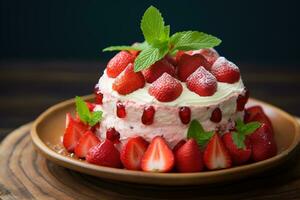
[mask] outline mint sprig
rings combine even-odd
[[[211,35],[202,32],[194,31],[189,31],[179,32],[174,34],[170,37],[170,25],[166,25],[162,16],[158,9],[151,5],[145,12],[142,18],[140,26],[145,40],[142,45],[132,46],[113,46],[103,49],[103,51],[128,50],[137,50],[141,51],[141,52],[136,59],[134,65],[134,71],[136,72],[140,71],[149,67],[157,61],[161,59],[168,54],[175,54],[179,50],[184,50],[184,51],[215,47],[221,43],[221,40]]]
[[[102,117],[102,113],[101,111],[97,111],[91,112],[90,111],[85,101],[83,101],[81,97],[77,96],[76,96],[75,100],[76,106],[76,111],[81,121],[87,124],[92,127],[92,126],[96,125],[100,120],[101,122]]]
[[[187,138],[191,138],[195,139],[198,144],[200,147],[204,147],[214,134],[214,131],[205,131],[200,123],[196,120],[192,120],[188,129]]]
[[[257,130],[261,125],[259,122],[252,122],[245,124],[241,119],[237,119],[236,124],[236,131],[232,132],[232,137],[233,141],[235,144],[239,149],[243,149],[246,147],[244,142],[246,138],[246,136],[251,134]]]

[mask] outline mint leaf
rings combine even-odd
[[[141,23],[141,29],[143,33],[145,40],[150,44],[152,44],[154,40],[159,40],[163,37],[164,33],[164,21],[162,16],[158,9],[153,6],[150,6],[145,12],[142,18]]]
[[[195,139],[200,147],[202,147],[206,145],[206,144],[214,134],[214,132],[212,131],[206,132],[203,128],[201,124],[196,120],[192,120],[192,122],[190,124],[187,135],[187,138],[191,138]]]
[[[96,125],[100,120],[101,122],[102,116],[102,111],[94,111],[93,113],[92,111],[91,117],[89,121],[89,125],[92,126]]]
[[[244,135],[248,135],[256,131],[261,125],[259,122],[251,122],[243,126],[240,130],[242,132],[243,132]]]
[[[157,61],[163,58],[168,52],[168,47],[167,43],[162,43],[160,47],[156,47],[150,46],[141,52],[135,60],[134,65],[134,71],[136,72],[140,71],[149,67]]]
[[[163,39],[165,40],[169,40],[170,36],[170,25],[168,25],[164,27],[164,35]]]
[[[232,134],[232,138],[236,146],[240,149],[244,149],[245,147],[245,142],[244,144],[245,136],[246,135],[235,132],[233,132]]]
[[[76,101],[76,111],[78,114],[82,122],[83,121],[84,123],[88,123],[88,122],[91,117],[90,111],[89,110],[87,106],[85,101],[84,101],[78,96],[77,95],[75,99]]]
[[[143,49],[138,46],[130,46],[122,45],[120,46],[113,46],[107,47],[102,50],[103,52],[108,51],[115,51],[130,50],[141,50]]]
[[[173,51],[176,50],[196,50],[206,48],[211,48],[220,44],[221,40],[216,37],[213,36],[202,32],[194,31],[185,31],[183,32],[178,32],[172,35],[170,39],[170,43],[173,45]]]

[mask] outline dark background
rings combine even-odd
[[[139,25],[142,14],[148,6],[153,5],[160,9],[165,19],[166,23],[171,25],[171,32],[186,30],[198,30],[212,34],[222,39],[223,43],[217,49],[221,54],[239,65],[245,82],[252,92],[253,96],[263,99],[283,108],[292,113],[300,115],[299,102],[300,81],[299,70],[300,35],[299,20],[299,3],[295,1],[264,1],[260,0],[244,1],[205,1],[195,0],[173,1],[138,1],[54,0],[0,0],[0,63],[0,127],[10,129],[32,120],[42,111],[53,104],[76,95],[82,95],[90,93],[112,53],[102,53],[101,49],[109,45],[124,44],[130,44],[136,41],[141,41],[142,37]]]

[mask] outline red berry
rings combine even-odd
[[[126,51],[122,51],[118,53],[108,62],[106,70],[108,77],[115,78],[127,67],[129,63],[133,63],[135,59],[135,56]]]
[[[96,104],[92,103],[86,101],[86,104],[90,112],[94,112],[93,111],[96,106]]]
[[[211,68],[211,72],[216,78],[219,82],[232,83],[239,81],[240,77],[240,72],[238,67],[233,63],[229,61],[225,58],[223,57],[219,57],[212,66]]]
[[[126,116],[126,111],[125,107],[121,102],[117,102],[116,104],[117,112],[117,116],[120,118],[125,118]]]
[[[257,121],[261,123],[263,123],[269,126],[272,133],[273,133],[273,127],[271,121],[267,115],[265,113],[262,107],[260,106],[254,106],[247,108],[245,111],[245,119],[244,121],[248,123],[248,122]]]
[[[158,101],[164,102],[168,102],[172,101],[176,99],[181,95],[183,88],[180,82],[176,79],[170,75],[166,73],[165,72],[162,76],[152,83],[148,91],[150,95],[155,97]]]
[[[114,143],[115,144],[119,143],[120,141],[119,142],[120,137],[120,133],[119,132],[114,129],[116,128],[108,128],[106,132],[106,139],[107,139]]]
[[[143,74],[145,78],[146,82],[151,83],[158,79],[163,73],[167,73],[171,75],[171,76],[175,76],[175,70],[174,66],[165,59],[161,59],[163,60],[160,60],[155,63],[150,67],[142,71]]]
[[[88,131],[84,133],[80,138],[77,145],[76,146],[74,151],[76,156],[80,158],[85,158],[87,153],[89,150],[89,149],[98,144],[101,142],[99,138],[92,132],[90,131]]]
[[[96,86],[94,89],[95,99],[95,103],[98,104],[103,104],[103,94],[100,92],[98,87]]]
[[[172,152],[173,150],[174,155],[178,149],[186,143],[186,141],[182,139],[183,140],[181,140],[174,146]]]
[[[129,64],[121,74],[115,79],[113,83],[112,88],[119,93],[119,94],[124,95],[131,93],[140,88],[143,88],[145,84],[145,81],[143,76],[141,72],[134,72],[134,68],[133,64]]]
[[[212,112],[210,120],[213,122],[218,123],[222,120],[222,110],[221,112],[220,108],[215,108],[217,109],[213,109],[215,110]]]
[[[179,109],[179,115],[182,123],[184,124],[188,124],[190,122],[191,118],[191,111],[189,107],[185,106],[181,107]]]
[[[177,64],[175,57],[169,56],[171,55],[166,55],[165,58],[168,62],[174,66],[178,65]]]
[[[218,52],[214,49],[212,48],[208,48],[210,49],[201,49],[197,51],[193,51],[192,55],[193,54],[194,54],[198,53],[204,56],[210,65],[211,67],[215,61],[216,61],[219,56]]]
[[[245,89],[245,94],[243,95],[239,95],[237,99],[237,111],[243,111],[245,107],[245,105],[247,102],[249,98],[249,90],[247,89]]]
[[[146,125],[150,125],[152,124],[154,120],[155,110],[153,106],[148,106],[146,107],[145,107],[143,112],[142,119],[142,123]]]
[[[188,89],[196,93],[201,96],[211,96],[216,92],[217,88],[217,81],[215,77],[203,67],[199,67],[196,71],[189,76],[186,82]]]

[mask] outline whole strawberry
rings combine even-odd
[[[246,123],[247,122],[257,121],[261,123],[263,123],[269,126],[272,133],[273,133],[273,127],[271,121],[264,111],[262,107],[260,106],[254,106],[247,108],[245,111],[245,115],[244,119]]]
[[[128,65],[129,63],[133,63],[135,58],[135,56],[130,53],[126,51],[121,51],[115,55],[108,63],[107,65],[106,72],[109,77],[114,78],[118,76]]]
[[[145,78],[146,82],[151,83],[158,79],[163,73],[167,73],[172,76],[175,76],[175,69],[173,65],[166,60],[168,59],[162,59],[153,64],[151,67],[144,70],[142,72]]]
[[[233,63],[229,61],[225,58],[223,57],[219,57],[214,63],[211,68],[211,72],[216,78],[219,82],[232,83],[239,81],[240,77],[240,72],[238,67]]]

